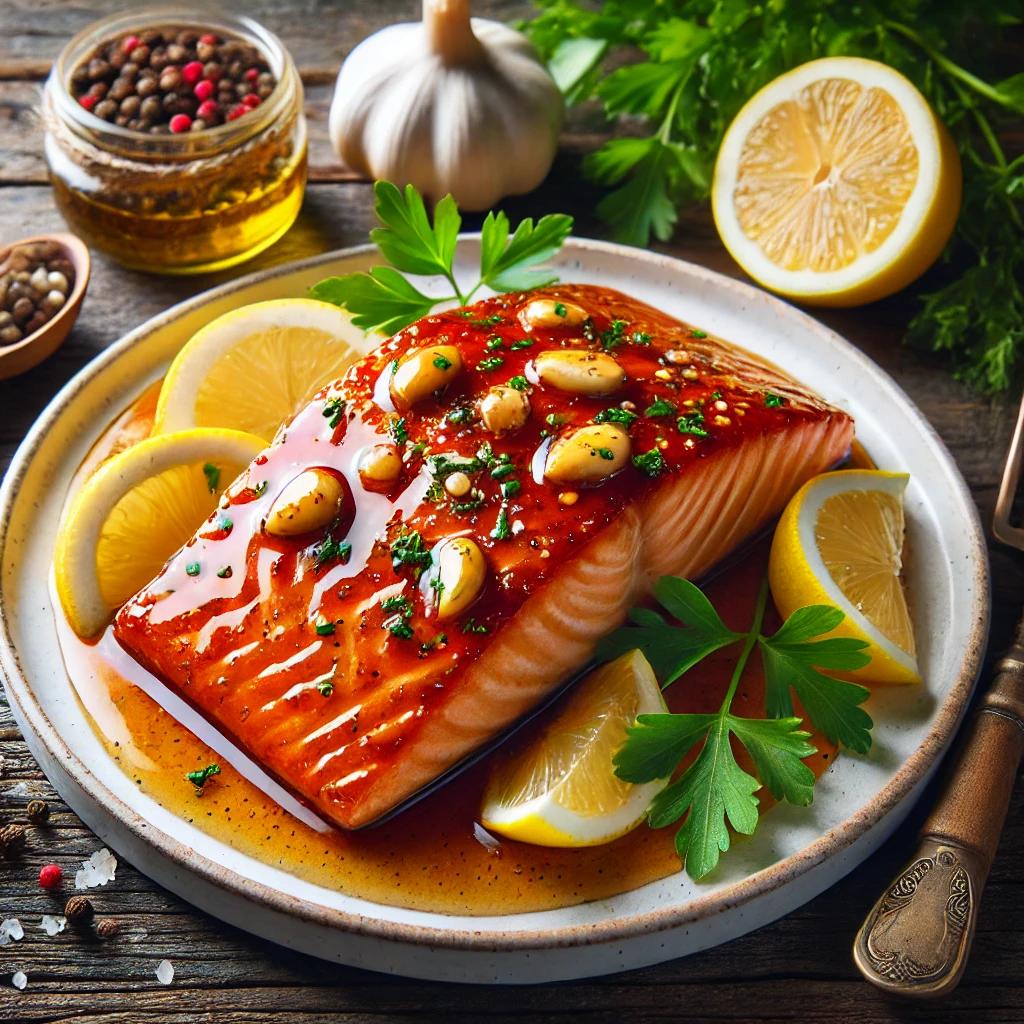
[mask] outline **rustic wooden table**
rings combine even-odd
[[[905,1021],[1007,1024],[1024,1020],[1024,789],[1019,786],[984,898],[971,963],[960,989],[942,1004],[913,1004],[886,998],[861,980],[849,955],[854,933],[875,898],[908,856],[929,798],[878,854],[835,887],[783,920],[716,950],[633,973],[509,992],[404,980],[318,962],[227,927],[155,885],[124,862],[114,882],[94,895],[100,911],[120,921],[120,935],[107,941],[70,929],[51,939],[38,927],[41,914],[60,912],[61,902],[38,888],[38,868],[53,860],[70,870],[102,844],[60,800],[37,767],[0,696],[0,823],[23,820],[26,801],[41,796],[54,808],[48,826],[34,831],[24,858],[0,864],[0,918],[18,916],[26,928],[24,940],[0,948],[0,1022],[178,1022],[219,1021],[300,1024],[327,1021],[534,1019],[608,1021],[828,1021],[834,1024]],[[326,141],[326,115],[334,74],[347,51],[374,28],[415,15],[417,0],[276,0],[249,0],[244,9],[283,38],[304,74],[311,136],[311,178],[300,219],[285,238],[253,262],[225,274],[176,280],[130,272],[97,255],[85,307],[66,345],[50,360],[17,380],[0,382],[0,473],[42,408],[66,381],[109,343],[158,312],[227,278],[362,241],[373,224],[371,188],[344,175]],[[47,181],[37,111],[41,81],[65,40],[93,20],[126,4],[112,0],[0,0],[0,242],[62,228]],[[886,368],[917,403],[951,449],[988,525],[1016,405],[986,402],[952,381],[944,365],[924,362],[900,346],[901,334],[916,305],[911,294],[861,309],[820,314]],[[577,215],[579,235],[598,234],[601,227],[590,218],[594,195],[578,174],[578,152],[595,144],[604,123],[584,116],[574,124],[548,182],[532,196],[504,204],[514,217],[560,210]],[[993,652],[1006,644],[1024,598],[1024,559],[993,544]],[[668,253],[742,277],[718,241],[705,209],[687,210]],[[505,18],[527,14],[528,5],[507,0],[476,3],[477,12]],[[166,957],[176,966],[174,985],[164,988],[154,977],[155,966]],[[21,994],[9,986],[13,971],[26,971],[29,985]]]

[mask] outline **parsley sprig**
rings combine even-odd
[[[455,202],[449,194],[436,205],[432,225],[422,199],[414,187],[408,184],[403,192],[389,181],[375,182],[375,213],[383,225],[369,234],[391,266],[375,266],[367,273],[354,273],[326,279],[310,289],[313,297],[348,309],[356,326],[392,334],[427,315],[436,305],[453,299],[465,306],[482,286],[499,293],[532,289],[553,283],[558,276],[538,266],[556,254],[572,230],[573,219],[565,214],[544,215],[535,225],[531,217],[521,221],[510,238],[510,221],[503,212],[488,212],[481,230],[479,280],[468,290],[461,289],[453,270],[461,217]],[[403,275],[408,274],[445,277],[454,293],[438,297],[425,295]]]
[[[637,647],[644,653],[665,688],[713,652],[733,644],[743,644],[721,707],[713,714],[656,714],[639,716],[615,758],[617,776],[635,784],[668,778],[695,747],[701,745],[695,761],[653,801],[648,813],[651,827],[662,828],[684,819],[674,842],[690,876],[698,879],[713,870],[731,842],[727,824],[740,833],[752,835],[758,821],[756,792],[762,784],[776,797],[804,807],[813,800],[814,775],[801,759],[815,753],[801,719],[793,715],[792,692],[796,694],[812,723],[830,738],[864,754],[870,748],[872,720],[860,706],[868,697],[867,688],[827,676],[819,670],[852,671],[869,663],[865,642],[850,638],[813,639],[834,630],[844,618],[842,611],[826,606],[810,606],[796,610],[771,638],[761,633],[769,590],[764,578],[749,631],[729,630],[702,591],[687,580],[663,576],[654,587],[658,602],[684,626],[673,629],[657,611],[638,608],[629,613],[633,624],[617,630],[598,644],[597,659],[610,660]],[[766,719],[747,719],[732,714],[731,706],[754,646],[760,648],[766,677]],[[735,737],[747,750],[758,776],[749,775],[736,761],[730,738]]]

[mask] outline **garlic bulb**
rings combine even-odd
[[[503,195],[527,193],[543,180],[553,160],[563,114],[562,95],[526,37],[499,22],[470,18],[469,0],[423,0],[423,22],[393,25],[376,33],[354,48],[340,71],[329,116],[330,138],[344,165],[368,177],[412,185],[435,201],[450,192],[462,209],[487,210]]]

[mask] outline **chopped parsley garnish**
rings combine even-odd
[[[515,465],[509,462],[503,462],[498,464],[492,469],[490,474],[493,479],[501,479],[516,471]]]
[[[230,534],[233,528],[233,521],[225,515],[219,514],[216,526],[218,531],[222,532],[226,535]]]
[[[484,372],[490,371],[501,367],[504,363],[504,359],[499,356],[491,356],[480,361],[477,365],[477,370]]]
[[[449,359],[442,355],[437,355],[432,362],[435,367],[442,371],[446,371],[451,368],[453,364]]]
[[[652,339],[651,335],[645,332],[634,332],[631,339],[633,343],[641,345],[649,345]]]
[[[219,486],[221,471],[217,466],[211,463],[205,463],[202,468],[206,479],[208,488],[210,493],[217,493]]]
[[[657,447],[653,447],[648,451],[640,455],[634,456],[632,460],[634,466],[642,472],[651,477],[657,476],[667,468],[664,458],[661,452]]]
[[[446,415],[449,422],[458,425],[462,425],[472,421],[474,414],[470,407],[464,406],[453,410]]]
[[[412,607],[411,603],[407,597],[403,595],[393,595],[384,599],[381,603],[381,607],[383,611],[389,614],[398,613],[406,617],[412,615]]]
[[[707,338],[707,333],[701,330],[691,328],[689,332],[691,337],[699,339]]]
[[[518,391],[526,391],[530,386],[529,382],[525,376],[521,375],[514,375],[508,382],[508,386]]]
[[[315,631],[318,636],[329,636],[334,634],[335,630],[335,624],[323,617],[320,617],[315,624]]]
[[[382,628],[388,629],[392,635],[401,639],[411,639],[414,635],[413,629],[409,626],[401,615],[395,615],[383,622]]]
[[[490,538],[496,540],[504,540],[511,536],[511,529],[505,508],[503,506],[499,512],[495,527],[489,534]]]
[[[658,397],[648,406],[644,413],[645,418],[654,418],[672,415],[676,410],[676,405],[669,400]]]
[[[722,394],[720,390],[716,390],[710,395],[710,400],[715,401],[722,399]]]
[[[329,680],[319,680],[316,685],[318,691],[321,696],[326,698],[332,696],[334,689],[333,683]]]
[[[612,407],[598,412],[594,418],[594,423],[600,423],[613,422],[622,424],[628,429],[638,418],[636,413],[616,407]]]
[[[483,625],[477,625],[474,618],[470,618],[462,627],[462,633],[468,633],[487,634],[491,631],[489,628]]]
[[[603,446],[602,448],[596,449],[601,458],[608,461],[612,461],[615,457],[613,451]]]
[[[600,334],[600,340],[602,345],[605,350],[610,350],[622,343],[623,337],[627,322],[623,320],[617,319],[612,321],[611,326]]]
[[[396,419],[392,419],[389,424],[389,432],[397,445],[402,446],[408,441],[408,434],[405,417]]]
[[[503,346],[503,339],[497,335],[491,335],[486,340],[486,348],[488,351],[492,351]]]
[[[426,500],[433,503],[439,503],[445,500],[446,494],[443,484],[435,479],[428,487],[425,497]]]
[[[439,576],[435,576],[430,579],[429,584],[432,589],[439,595],[445,590],[445,585]]]
[[[564,304],[557,302],[554,305],[554,311],[557,316],[563,318],[567,316],[567,310]]]
[[[253,490],[253,493],[256,498],[262,497],[266,492],[269,485],[268,480],[261,481]]]
[[[455,472],[474,473],[484,468],[483,460],[462,456],[454,456],[442,454],[428,456],[427,461],[430,472],[436,478],[443,479]]]
[[[185,777],[195,788],[197,795],[202,795],[205,785],[212,776],[221,774],[221,769],[218,764],[212,763],[201,769],[191,772],[185,773]]]
[[[501,488],[501,493],[504,498],[510,498],[516,495],[521,489],[521,485],[520,481],[516,479],[502,481]]]
[[[468,494],[468,500],[451,504],[451,510],[456,513],[462,513],[475,511],[481,508],[485,501],[485,495],[480,489],[473,487]]]
[[[345,410],[345,404],[342,399],[335,397],[328,400],[325,404],[322,414],[328,421],[329,428],[336,429],[341,420]]]
[[[489,466],[494,464],[495,458],[490,442],[486,442],[477,450],[476,457]]]
[[[703,428],[704,416],[700,411],[694,411],[677,418],[677,427],[679,432],[694,435],[700,437],[709,437],[708,432]]]
[[[499,314],[495,313],[487,317],[470,320],[470,325],[479,327],[486,326],[493,326],[503,322],[503,317]]]
[[[439,644],[448,644],[448,635],[442,632],[438,634],[432,639],[421,644],[421,651],[428,651],[432,650]]]
[[[421,535],[415,531],[409,531],[396,538],[390,545],[393,569],[397,572],[402,567],[411,567],[417,580],[424,568],[431,562],[431,555],[426,549]]]
[[[772,393],[768,393],[765,395],[764,402],[765,406],[771,408],[778,408],[785,404],[785,399]]]
[[[218,569],[216,573],[217,577],[224,579],[232,577],[232,569],[229,564]]]
[[[533,339],[522,338],[514,342],[510,346],[511,350],[519,350],[531,347],[534,343]]]
[[[200,564],[197,560],[196,562],[191,562],[186,565],[186,572],[188,576],[193,577],[200,575]]]
[[[559,426],[563,425],[567,422],[567,418],[565,415],[556,413],[550,413],[545,418],[545,422],[550,426]]]
[[[338,560],[344,564],[348,562],[352,546],[350,542],[344,541],[337,541],[333,539],[329,531],[323,541],[317,548],[314,555],[314,568],[318,569],[329,561]]]

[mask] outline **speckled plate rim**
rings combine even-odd
[[[153,826],[101,783],[58,733],[32,692],[13,640],[7,605],[0,589],[0,660],[6,691],[17,714],[73,783],[114,817],[120,827],[178,867],[199,876],[205,882],[270,909],[318,925],[376,939],[455,950],[505,952],[571,948],[625,940],[683,926],[726,912],[771,894],[857,842],[907,798],[918,795],[954,736],[976,683],[987,641],[990,609],[989,564],[982,526],[968,488],[939,436],[901,388],[867,356],[812,317],[746,283],[672,257],[595,240],[573,238],[566,249],[627,258],[659,268],[675,264],[700,283],[731,291],[738,303],[757,301],[804,321],[804,326],[840,350],[911,416],[919,430],[944,457],[950,481],[965,509],[973,584],[972,625],[960,667],[926,737],[872,801],[801,850],[721,890],[677,907],[665,907],[592,924],[518,931],[458,929],[384,921],[295,898],[219,865]],[[61,412],[91,380],[160,327],[217,299],[262,282],[344,258],[368,255],[375,247],[367,245],[340,250],[252,274],[210,290],[168,309],[114,343],[79,372],[51,401],[20,446],[0,489],[0,568],[12,554],[8,549],[10,520],[20,483]]]

